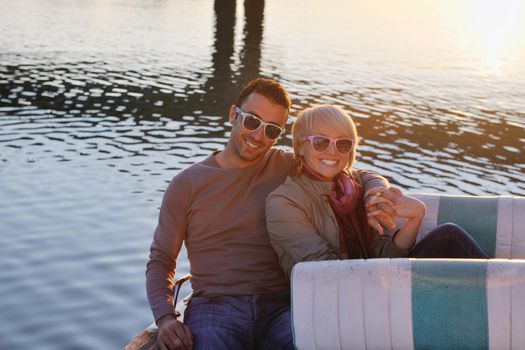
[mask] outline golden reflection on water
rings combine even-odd
[[[372,61],[376,56],[381,64],[388,64],[389,60],[399,60],[413,67],[431,67],[437,69],[445,67],[469,66],[483,74],[514,74],[518,71],[522,72],[525,65],[525,1],[521,0],[367,0],[313,0],[309,3],[308,10],[302,9],[299,1],[292,1],[281,4],[268,3],[269,12],[281,11],[300,18],[296,21],[290,21],[288,16],[267,18],[269,33],[275,31],[277,37],[293,46],[298,39],[301,43],[293,54],[302,54],[306,52],[344,50],[347,55],[359,57],[364,53]],[[298,37],[296,33],[307,34],[310,39],[306,42]]]
[[[463,41],[471,44],[470,46],[479,48],[477,54],[483,57],[487,67],[492,73],[499,73],[505,58],[510,57],[525,57],[525,6],[523,0],[472,0],[464,2],[457,2],[453,1],[450,3],[457,3],[461,16],[465,21],[459,22],[458,25],[464,25],[464,30],[461,32]]]

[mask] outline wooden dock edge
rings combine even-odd
[[[158,328],[154,322],[142,331],[127,344],[122,350],[158,350],[157,341]],[[188,301],[191,297],[191,293],[181,300],[177,302],[179,294],[182,284],[191,279],[191,275],[187,274],[175,282],[174,291],[174,300],[176,303],[175,312],[177,319],[181,322],[183,322],[184,314]]]
[[[122,350],[158,350],[159,348],[157,345],[157,337],[158,329],[154,323],[147,328],[142,331],[125,346]]]

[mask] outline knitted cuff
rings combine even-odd
[[[157,321],[164,316],[168,314],[172,314],[175,315],[174,306],[170,304],[164,304],[158,307],[153,310],[153,315],[156,323],[156,321]]]

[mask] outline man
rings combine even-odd
[[[293,154],[272,148],[284,129],[290,107],[290,99],[284,87],[275,81],[261,78],[250,82],[242,91],[235,105],[230,106],[229,117],[232,130],[226,147],[182,171],[171,181],[164,196],[147,266],[147,294],[159,330],[157,342],[161,349],[271,349],[293,349],[290,317],[289,286],[268,239],[265,222],[265,197],[286,179]],[[192,278],[193,295],[186,309],[184,323],[177,321],[173,309],[173,282],[177,258],[183,241],[186,245]],[[364,177],[365,189],[384,186],[383,179],[368,172]]]

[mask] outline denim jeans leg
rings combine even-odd
[[[220,296],[222,297],[192,297],[185,312],[184,322],[189,326],[193,336],[194,345],[192,350],[243,350],[253,348],[252,333],[253,322],[250,303],[247,302],[241,297]]]
[[[485,252],[481,249],[477,243],[469,234],[456,224],[447,223],[437,227],[428,233],[413,249],[409,256],[416,258],[488,258]]]
[[[262,350],[278,349],[287,350],[294,350],[291,319],[291,312],[289,296],[288,294],[284,300],[270,300],[263,303],[257,303],[256,307],[257,317],[256,331],[258,342],[257,349]]]

